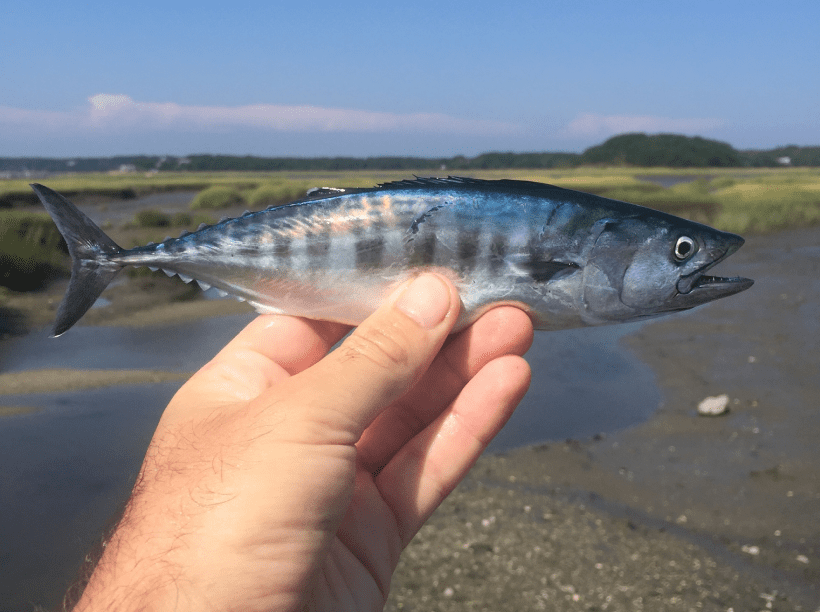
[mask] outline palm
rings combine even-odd
[[[372,476],[362,471],[357,479],[357,498],[348,506],[348,511],[331,543],[328,553],[320,564],[312,599],[316,610],[332,610],[358,612],[364,610],[379,610],[383,608],[389,590],[390,578],[398,560],[398,555],[404,546],[396,526],[397,520],[379,492]]]

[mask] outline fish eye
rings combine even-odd
[[[681,262],[692,256],[696,250],[696,245],[693,239],[687,236],[682,236],[678,238],[673,253],[676,261]]]

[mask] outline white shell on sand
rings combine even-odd
[[[729,397],[726,393],[721,395],[706,397],[698,404],[697,410],[699,415],[706,416],[718,416],[728,412]]]

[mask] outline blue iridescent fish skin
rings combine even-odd
[[[753,284],[749,279],[711,277],[703,273],[743,245],[741,237],[650,209],[540,183],[506,180],[493,181],[451,177],[399,181],[368,189],[313,189],[303,200],[230,219],[158,244],[128,249],[118,247],[80,211],[58,193],[40,185],[32,185],[66,239],[73,260],[72,279],[57,315],[53,335],[61,335],[81,317],[121,267],[130,265],[155,267],[250,302],[259,312],[282,313],[356,325],[373,312],[399,283],[428,269],[447,275],[457,286],[464,306],[455,329],[460,330],[491,308],[503,303],[520,307],[530,315],[537,329],[549,330],[632,321],[690,308],[744,290]]]

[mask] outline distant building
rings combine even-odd
[[[788,156],[782,156],[784,157],[780,157],[776,160],[778,164],[783,165],[791,165],[791,158]]]

